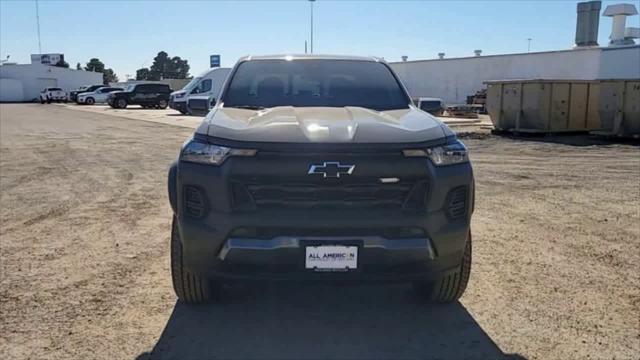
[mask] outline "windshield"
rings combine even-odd
[[[127,86],[125,91],[130,92],[132,92],[135,88],[136,84],[131,84]]]
[[[369,61],[331,60],[258,60],[245,62],[239,65],[223,98],[225,107],[263,108],[279,106],[314,107],[343,107],[347,106],[362,107],[380,111],[407,108],[409,103],[409,99],[387,66],[381,63]]]
[[[192,90],[199,82],[202,78],[203,77],[195,77],[181,89],[188,92]]]

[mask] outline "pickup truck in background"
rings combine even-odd
[[[66,92],[61,89],[56,87],[55,88],[46,88],[41,91],[40,96],[40,101],[42,104],[47,103],[51,103],[52,101],[61,102],[61,101],[66,103],[68,100]]]

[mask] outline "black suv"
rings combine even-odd
[[[69,96],[69,100],[77,102],[77,98],[79,94],[87,92],[92,92],[98,89],[99,88],[106,86],[102,84],[98,85],[92,85],[84,89],[78,89],[70,91]]]
[[[107,102],[113,108],[123,109],[130,105],[140,105],[144,108],[158,108],[163,109],[167,108],[172,90],[167,84],[151,83],[141,83],[129,85],[125,91],[118,91],[110,93]]]
[[[416,290],[428,300],[439,302],[455,302],[465,291],[471,268],[471,239],[470,224],[474,200],[474,179],[466,148],[449,128],[438,119],[414,106],[404,87],[388,65],[378,58],[300,55],[251,57],[241,59],[232,71],[215,105],[191,138],[183,146],[178,159],[170,168],[168,180],[169,198],[174,215],[171,237],[171,265],[174,290],[183,302],[201,302],[216,299],[223,282],[245,279],[264,279],[343,282],[354,281],[413,282]]]

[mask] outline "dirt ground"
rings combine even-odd
[[[477,203],[473,220],[474,260],[469,288],[460,303],[440,306],[422,304],[406,285],[345,287],[262,284],[254,287],[234,286],[227,289],[220,304],[192,307],[177,303],[171,287],[168,248],[171,213],[166,196],[166,170],[192,129],[38,104],[4,104],[0,106],[0,359],[200,359],[204,358],[339,359],[463,358],[496,359],[638,359],[640,352],[640,147],[628,144],[593,143],[585,138],[571,145],[558,138],[514,139],[474,133],[461,136],[471,151],[477,183]]]

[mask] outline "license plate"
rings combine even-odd
[[[357,268],[357,258],[358,246],[307,246],[305,264],[306,269],[311,269],[319,271],[344,271]]]

